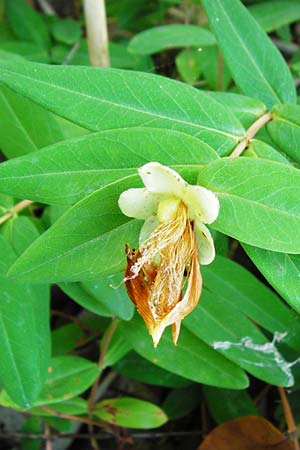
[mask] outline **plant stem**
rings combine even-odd
[[[102,369],[104,364],[105,356],[114,333],[118,325],[119,319],[115,318],[112,321],[104,338],[102,348],[100,353],[98,362],[98,366]],[[91,420],[97,399],[97,393],[99,382],[102,374],[101,371],[99,375],[96,379],[91,389],[91,390],[88,402],[89,413],[89,417]],[[90,440],[93,450],[100,450],[96,439],[92,437]],[[89,432],[92,436],[93,433],[93,429],[92,425],[89,425]]]
[[[2,224],[13,217],[21,211],[31,205],[33,202],[29,200],[23,200],[17,204],[6,213],[4,215],[0,217],[0,225]]]
[[[54,9],[50,3],[46,0],[37,0],[37,2],[44,14],[51,16],[55,16],[56,14],[55,10]]]
[[[217,71],[218,69],[217,77],[217,81],[218,91],[223,91],[223,73],[224,59],[222,54],[219,50],[218,55],[218,60]]]
[[[41,409],[59,418],[61,418],[79,422],[83,424],[93,425],[94,426],[102,429],[106,429],[106,426],[102,424],[99,422],[94,421],[87,418],[79,417],[67,414],[64,414],[47,407],[48,406],[42,406]]]
[[[239,143],[233,151],[230,156],[233,157],[237,157],[241,155],[244,150],[245,150],[249,143],[254,137],[261,128],[272,119],[272,116],[270,112],[267,112],[253,123],[248,129],[245,134],[245,138],[241,141]]]
[[[99,67],[109,67],[110,65],[108,45],[108,37],[105,4],[104,0],[84,0],[84,7],[86,23],[88,43],[90,62],[92,66]]]
[[[297,429],[289,403],[284,389],[282,387],[278,387],[278,389],[280,396],[284,413],[287,426],[289,434],[291,435],[294,445],[294,449],[296,450],[300,450],[297,433]]]

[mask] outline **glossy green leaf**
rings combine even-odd
[[[53,23],[51,27],[51,32],[56,41],[71,45],[80,40],[81,32],[81,27],[80,23],[70,18],[67,18],[62,20],[58,20]]]
[[[220,295],[224,298],[241,312],[267,330],[272,333],[287,333],[283,341],[285,343],[298,351],[300,343],[300,326],[294,315],[280,300],[277,295],[258,280],[253,275],[240,265],[226,258],[221,257],[217,257],[212,264],[201,268],[206,288],[216,295]]]
[[[300,269],[300,256],[290,254],[274,252],[257,248],[247,245],[243,245],[244,248],[249,256],[260,271],[268,281],[278,292],[294,310],[300,313],[300,293],[299,289]]]
[[[168,49],[182,47],[201,47],[213,45],[216,43],[215,38],[211,32],[199,26],[179,24],[170,24],[148,29],[134,36],[130,42],[129,47],[129,51],[140,54],[147,55],[156,53]]]
[[[149,384],[174,388],[178,388],[185,387],[191,384],[189,380],[164,369],[152,363],[135,352],[131,351],[112,367],[115,371],[128,378],[130,378]]]
[[[290,158],[300,164],[300,145],[299,141],[300,137],[300,105],[276,105],[273,110],[273,120],[267,125],[267,129],[273,140],[279,148],[287,154]]]
[[[288,165],[266,160],[243,158],[223,158],[199,168],[198,183],[216,192],[220,202],[220,212],[217,219],[211,226],[219,231],[245,243],[270,250],[283,252],[300,253],[300,206],[298,193],[300,188],[300,174],[298,170]]]
[[[171,336],[170,329],[167,329],[160,342],[158,348],[154,348],[151,338],[142,319],[136,314],[130,322],[123,322],[119,324],[123,330],[124,336],[130,343],[136,352],[153,363],[171,372],[194,381],[201,383],[235,389],[242,389],[248,386],[248,382],[247,377],[243,371],[233,363],[206,344],[189,331],[184,326],[181,331],[179,340],[176,348],[173,344]]]
[[[16,404],[27,409],[36,399],[44,383],[50,355],[49,307],[49,292],[48,287],[38,285],[33,287],[27,284],[13,283],[4,276],[16,257],[11,247],[4,238],[0,235],[0,284],[1,288],[0,319],[1,362],[0,369],[0,384],[9,394]]]
[[[60,356],[52,358],[52,359],[48,368],[48,373],[45,385],[35,403],[35,406],[50,404],[70,399],[80,394],[90,387],[99,374],[99,369],[97,365],[83,358],[76,356]]]
[[[58,403],[68,401],[83,392],[91,386],[99,374],[99,369],[96,364],[93,363],[86,359],[76,356],[60,356],[52,358],[50,362],[46,382],[38,398],[34,403],[34,407]],[[18,407],[10,397],[6,391],[2,391],[0,395],[0,404],[7,407],[18,408]],[[65,408],[69,408],[68,404]],[[61,411],[63,412],[64,405]]]
[[[0,133],[0,145],[3,152],[8,158],[12,158],[26,154],[48,145],[52,144],[62,139],[63,137],[59,126],[52,114],[42,108],[26,98],[17,94],[9,89],[3,87],[0,91],[0,120],[1,124]],[[23,194],[21,197],[24,198]]]
[[[31,8],[24,0],[5,0],[5,10],[6,16],[10,25],[17,37],[21,40],[27,40],[32,41],[38,44],[42,47],[48,47],[50,42],[49,39],[48,29],[45,23],[38,13]]]
[[[107,276],[125,269],[125,243],[130,242],[132,246],[137,240],[141,224],[138,220],[133,220],[122,214],[118,206],[118,198],[123,191],[131,187],[138,187],[141,183],[138,176],[134,175],[120,180],[101,189],[88,196],[66,212],[60,219],[27,249],[10,270],[10,275],[39,281],[43,280],[62,281],[95,280],[102,276]]]
[[[267,339],[243,313],[229,301],[222,291],[211,293],[204,289],[201,296],[200,302],[190,315],[184,320],[184,326],[195,335],[211,346],[219,351],[226,357],[256,377],[274,385],[289,386],[293,385],[293,377],[287,363],[272,343],[268,343]],[[231,319],[234,317],[234,325]]]
[[[217,388],[209,386],[203,386],[203,390],[209,411],[215,421],[219,424],[233,419],[238,417],[250,415],[258,415],[257,410],[254,403],[246,391],[239,391]]]
[[[185,416],[195,409],[200,404],[201,400],[201,388],[199,384],[193,383],[191,386],[180,389],[172,390],[164,401],[162,406],[168,417],[173,420]]]
[[[137,168],[150,161],[157,161],[164,164],[176,167],[180,166],[205,164],[219,157],[216,152],[206,144],[191,136],[176,131],[160,129],[138,127],[126,129],[112,130],[89,134],[72,140],[62,141],[31,155],[1,164],[0,169],[0,191],[22,198],[26,198],[50,204],[71,204],[103,186],[124,176],[137,172]]]
[[[267,1],[249,6],[249,10],[255,19],[263,29],[267,32],[273,31],[283,26],[299,20],[300,18],[300,3],[296,0],[273,0],[271,1]]]
[[[279,151],[273,147],[266,143],[257,139],[253,139],[247,149],[242,155],[247,157],[267,159],[272,161],[279,162],[285,164],[291,164],[291,162]]]
[[[0,80],[14,90],[25,95],[45,107],[60,115],[91,130],[96,131],[103,129],[122,128],[137,126],[149,126],[159,128],[170,128],[193,135],[207,142],[221,154],[227,154],[233,148],[244,133],[243,127],[231,113],[219,103],[213,100],[203,92],[185,84],[156,75],[138,72],[75,66],[48,66],[30,63],[6,65],[0,68]]]
[[[244,6],[240,0],[203,0],[202,2],[218,42],[235,81],[245,94],[262,100],[269,108],[278,103],[295,103],[297,99],[293,80],[289,68],[280,53]]]
[[[242,95],[233,93],[225,92],[207,92],[210,96],[216,100],[221,103],[233,113],[243,125],[246,129],[250,127],[254,122],[266,112],[266,106],[260,101],[256,99]]]
[[[196,49],[184,49],[177,55],[175,60],[177,69],[182,79],[186,82],[192,84],[197,81],[200,75],[201,71],[201,65],[199,55],[199,51]]]
[[[166,423],[168,419],[164,412],[158,406],[146,401],[130,397],[120,397],[122,398],[110,399],[106,399],[98,403],[97,403],[94,415],[104,421],[112,424],[128,428],[139,428],[146,429],[159,427]]]

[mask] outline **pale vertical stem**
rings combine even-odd
[[[49,4],[48,0],[37,0],[37,2],[44,14],[51,16],[55,16],[56,14],[55,10],[54,9],[50,3]]]
[[[109,57],[107,23],[106,17],[105,2],[104,0],[84,0],[84,7],[86,24],[88,43],[90,62],[92,66],[101,67],[109,67],[110,63]]]

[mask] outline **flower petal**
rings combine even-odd
[[[144,188],[133,188],[123,192],[120,196],[118,203],[122,213],[130,217],[138,219],[145,219],[153,215],[157,212],[160,196],[154,193],[148,191]]]
[[[216,195],[211,191],[201,186],[193,186],[189,185],[187,188],[183,198],[184,203],[188,206],[189,210],[189,215],[191,219],[199,219],[205,223],[212,223],[217,217],[219,213],[219,201]]]
[[[210,233],[209,229],[199,220],[195,220],[195,232],[197,237],[197,241],[199,260],[200,264],[207,265],[213,261],[215,257],[215,253],[214,242]]]
[[[145,221],[141,229],[139,237],[139,247],[141,248],[145,242],[159,225],[159,222],[156,216],[149,216]]]
[[[146,164],[139,169],[139,173],[141,177],[144,184],[148,191],[159,194],[164,194],[172,196],[176,196],[182,198],[188,185],[185,181],[179,174],[168,167],[164,166],[159,163],[155,162],[151,162]]]

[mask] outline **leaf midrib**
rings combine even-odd
[[[132,107],[132,106],[125,105],[97,97],[94,97],[88,94],[80,92],[77,92],[68,88],[57,85],[41,80],[37,80],[33,80],[37,83],[55,88],[59,91],[64,92],[81,96],[87,99],[102,103],[107,104],[111,106],[120,108],[132,111],[136,113],[141,113],[150,116],[153,120],[158,119],[169,120],[173,122],[194,127],[200,129],[204,130],[218,134],[234,140],[238,142],[241,136],[236,136],[232,134],[212,128],[191,122],[189,122],[171,117],[166,116]],[[20,73],[11,71],[13,73],[17,74],[18,77],[23,78],[32,82],[33,78]],[[11,75],[10,71],[3,69],[3,72],[9,76]],[[15,91],[17,90],[8,83],[6,84]]]

